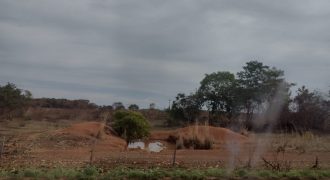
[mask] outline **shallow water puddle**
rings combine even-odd
[[[152,152],[158,152],[162,151],[165,147],[163,144],[157,141],[155,142],[149,143],[147,147],[146,146],[144,142],[142,141],[135,141],[137,142],[132,142],[128,144],[128,148],[131,149],[137,149],[137,148],[146,150]]]
[[[137,142],[132,142],[128,144],[128,148],[131,149],[138,149],[136,148],[144,149],[145,147],[145,143],[142,141],[135,141]]]
[[[149,151],[154,152],[158,152],[162,151],[165,147],[162,143],[158,142],[153,142],[155,143],[149,143],[148,148]]]

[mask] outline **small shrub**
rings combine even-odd
[[[123,167],[118,167],[120,168],[113,169],[107,172],[102,179],[122,179],[127,176],[128,169],[127,171],[127,169]]]
[[[223,177],[227,176],[227,171],[226,171],[223,169],[214,168],[210,168],[206,170],[205,174],[206,176],[215,177]]]
[[[83,170],[83,174],[86,176],[90,176],[89,177],[93,176],[97,176],[99,173],[97,168],[93,166],[88,166]]]
[[[313,178],[317,178],[317,174],[313,171],[309,170],[304,170],[300,172],[301,176],[304,177]]]
[[[169,135],[168,139],[167,137],[167,142],[172,143],[176,143],[177,139],[178,140],[177,136],[171,135]]]
[[[25,127],[26,125],[26,123],[24,122],[20,122],[19,125],[19,127]]]
[[[265,178],[271,177],[269,176],[272,174],[268,171],[261,171],[257,173],[258,175],[259,176]]]
[[[200,180],[205,178],[203,172],[202,172],[199,170],[192,170],[191,172],[187,172],[188,176],[187,180],[188,179]]]
[[[244,177],[248,175],[246,174],[248,174],[246,170],[242,169],[240,169],[236,171],[235,174],[240,177]]]
[[[131,179],[147,179],[147,174],[144,172],[140,170],[132,170],[128,172],[127,177]]]
[[[0,170],[0,178],[3,177],[7,177],[8,176],[8,172],[4,171],[5,170]]]
[[[43,174],[42,173],[40,170],[36,169],[25,169],[22,173],[22,177],[26,177],[35,178],[39,177]]]
[[[184,147],[188,148],[199,149],[212,149],[213,143],[210,139],[206,138],[208,139],[202,140],[198,139],[195,135],[192,139],[183,139],[183,143]]]
[[[166,171],[166,170],[161,169],[157,168],[155,169],[149,169],[147,172],[148,175],[148,179],[161,179],[169,175],[168,174]]]
[[[314,134],[310,131],[307,131],[302,134],[303,139],[307,140],[308,141],[314,140],[315,138]]]
[[[291,178],[297,178],[301,177],[301,175],[299,171],[295,170],[291,170],[291,171],[285,173],[285,176]]]
[[[184,149],[185,148],[182,141],[178,141],[180,142],[176,143],[176,149]]]
[[[321,177],[325,177],[330,178],[330,170],[323,170],[319,172],[319,174]]]
[[[24,118],[22,118],[26,121],[28,121],[32,120],[31,116],[24,116]]]

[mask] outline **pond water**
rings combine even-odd
[[[152,152],[158,152],[162,151],[165,147],[161,142],[157,142],[159,141],[149,143],[147,147],[143,141],[137,141],[135,142],[129,143],[128,146],[129,149],[137,149],[137,148],[146,150]]]
[[[162,151],[165,147],[162,143],[158,142],[152,142],[154,143],[149,143],[148,148],[149,151],[154,152],[158,152]]]

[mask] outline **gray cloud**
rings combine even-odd
[[[87,98],[100,104],[110,104],[115,101],[122,101],[126,103],[138,103],[145,108],[149,102],[156,102],[161,108],[167,105],[167,100],[174,97],[179,92],[189,92],[195,89],[205,73],[223,70],[235,72],[239,71],[246,61],[255,59],[284,70],[289,81],[323,90],[329,89],[330,81],[330,35],[330,2],[326,0],[315,1],[311,0],[271,1],[260,0],[240,1],[236,0],[226,1],[204,1],[190,0],[174,1],[146,0],[136,1],[104,0],[54,1],[46,0],[42,1],[34,0],[28,1],[2,0],[0,4],[0,83],[13,82],[27,89],[31,89],[36,97],[43,96],[73,98]]]

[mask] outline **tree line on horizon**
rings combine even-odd
[[[278,129],[293,130],[303,130],[316,129],[321,130],[330,129],[330,91],[326,96],[318,91],[310,91],[304,86],[300,87],[294,97],[291,96],[291,87],[296,85],[285,80],[284,75],[284,71],[274,67],[270,67],[258,61],[249,61],[243,66],[242,70],[235,74],[228,71],[219,71],[208,74],[201,80],[200,85],[196,90],[188,95],[179,92],[171,105],[166,111],[168,115],[166,125],[171,126],[183,125],[195,123],[197,119],[200,123],[207,121],[210,125],[225,127],[233,127],[245,128],[249,130],[258,130],[267,129],[270,125],[267,120],[267,116],[264,117],[264,122],[257,126],[255,124],[255,118],[261,114],[270,114],[270,110],[276,103],[281,105],[276,113],[277,119],[276,123],[271,125]],[[87,100],[75,100],[48,98],[33,98],[30,91],[20,89],[10,82],[5,85],[0,87],[0,115],[4,115],[9,119],[16,115],[22,115],[28,107],[79,109],[95,109],[111,111],[122,110],[127,110],[136,111],[140,110],[138,105],[132,103],[126,108],[122,102],[115,102],[111,105],[103,106],[99,106]],[[149,109],[155,109],[155,104],[151,103]],[[207,111],[207,117],[204,116]]]
[[[168,110],[170,117],[167,124],[187,124],[204,121],[201,115],[204,112],[208,112],[208,116],[206,120],[209,124],[223,127],[234,126],[251,130],[264,130],[272,126],[277,129],[292,130],[301,131],[299,130],[318,129],[323,130],[330,127],[330,92],[326,96],[317,91],[310,92],[305,86],[298,88],[297,93],[295,97],[291,97],[291,87],[296,85],[285,80],[284,75],[284,71],[274,67],[270,67],[258,61],[250,61],[245,64],[242,70],[235,74],[227,71],[220,71],[205,75],[196,91],[187,95],[183,93],[178,93],[170,108]],[[271,124],[266,120],[274,117],[263,116],[263,122],[259,124],[255,123],[255,119],[262,114],[269,114],[275,112],[268,112],[274,109],[275,104],[279,105],[277,112],[272,116],[277,116],[276,121]]]
[[[12,119],[14,117],[18,117],[23,116],[24,112],[30,107],[35,108],[45,108],[68,109],[97,109],[101,111],[106,111],[126,110],[137,111],[141,108],[136,104],[130,104],[126,107],[122,102],[115,102],[111,105],[104,105],[100,106],[87,100],[83,99],[72,100],[61,98],[33,98],[31,92],[27,90],[20,89],[14,84],[8,82],[5,86],[0,85],[0,118]],[[151,103],[149,109],[155,109],[155,104]]]

